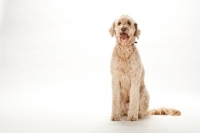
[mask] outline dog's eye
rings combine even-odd
[[[118,22],[118,25],[121,25],[121,22]]]
[[[131,22],[130,21],[126,22],[129,24],[127,25],[131,25]]]

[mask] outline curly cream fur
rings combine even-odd
[[[127,116],[127,121],[134,121],[145,116],[149,114],[161,114],[180,115],[180,112],[177,112],[172,109],[166,109],[164,108],[156,110],[148,111],[149,101],[149,95],[146,89],[144,81],[144,77],[145,73],[143,65],[142,65],[140,56],[138,51],[134,43],[140,35],[140,31],[137,24],[133,19],[126,15],[123,15],[118,19],[113,22],[112,26],[109,31],[112,37],[115,36],[116,38],[116,44],[113,51],[111,63],[112,86],[112,113],[111,120],[116,121],[120,120],[121,116]],[[122,32],[122,28],[126,28],[125,32],[127,36],[127,39],[122,39],[121,36]]]

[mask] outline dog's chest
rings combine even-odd
[[[124,46],[116,45],[114,49],[111,64],[111,74],[121,80],[122,79],[124,79],[124,77],[129,78],[134,75],[134,74],[140,66],[141,64],[140,57],[136,47],[131,45],[129,46]]]
[[[123,56],[118,58],[118,67],[117,72],[118,78],[120,82],[120,94],[123,102],[125,103],[129,103],[129,95],[131,84],[131,78],[132,70],[131,63],[132,63],[130,58],[126,58],[125,56],[127,55],[123,55]]]
[[[118,73],[118,74],[122,76],[123,74],[124,76],[127,75],[127,76],[131,73],[132,67],[134,64],[134,59],[133,59],[135,55],[135,49],[131,46],[119,46],[121,47],[117,47],[116,50],[116,57],[115,55],[116,61],[116,65]]]

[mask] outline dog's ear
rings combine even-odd
[[[109,30],[111,36],[112,38],[115,34],[115,29],[114,31],[115,27],[115,21],[114,21],[110,29]]]
[[[134,23],[135,29],[135,31],[134,36],[138,38],[138,40],[141,32],[138,28],[138,27],[137,23]]]

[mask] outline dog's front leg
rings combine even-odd
[[[121,110],[122,112],[121,108],[120,103],[121,105],[120,100],[120,84],[119,80],[118,80],[114,78],[112,78],[112,113],[111,120],[114,121],[119,121],[121,116]]]
[[[139,92],[140,82],[139,80],[135,80],[140,78],[135,78],[134,76],[135,79],[130,79],[132,80],[131,82],[130,95],[130,99],[129,108],[127,120],[130,121],[134,121],[138,120],[139,104]]]

